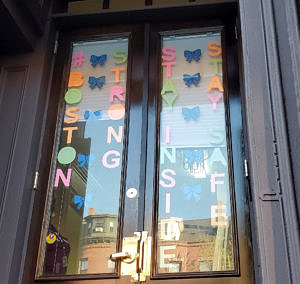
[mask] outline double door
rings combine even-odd
[[[194,22],[128,25],[103,27],[81,31],[70,31],[61,33],[54,72],[53,85],[48,119],[56,120],[56,131],[48,145],[53,145],[48,185],[45,191],[45,206],[35,279],[41,283],[115,283],[147,282],[147,283],[253,283],[251,253],[242,143],[243,137],[237,63],[237,52],[232,23],[214,22]]]

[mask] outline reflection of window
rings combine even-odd
[[[80,273],[86,273],[88,268],[88,258],[83,258],[85,259],[81,259],[80,262]]]
[[[111,222],[109,223],[110,231],[111,232],[115,231],[114,230],[114,224],[115,223]]]
[[[211,266],[209,262],[207,261],[200,261],[199,264],[199,271],[211,271]]]
[[[108,259],[107,262],[107,272],[114,272],[115,266],[115,262],[114,262],[110,259]]]
[[[180,272],[181,270],[181,265],[182,265],[180,261],[176,262],[170,262],[168,265],[168,272]]]
[[[104,225],[102,224],[96,224],[94,231],[97,232],[104,232]]]

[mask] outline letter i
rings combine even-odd
[[[167,192],[166,195],[166,203],[165,207],[166,205],[165,209],[165,213],[168,214],[170,213],[170,192]]]
[[[170,126],[166,126],[166,131],[165,136],[166,134],[165,138],[166,136],[165,140],[166,144],[169,144],[170,142]]]

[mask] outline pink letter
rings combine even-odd
[[[166,126],[166,144],[169,144],[170,142],[170,126]]]
[[[211,186],[211,192],[215,192],[216,186],[217,184],[221,185],[224,184],[224,181],[216,181],[216,178],[219,177],[225,177],[225,173],[219,174],[215,173],[217,174],[211,174],[211,180],[210,178]]]
[[[116,157],[120,157],[120,153],[118,151],[114,150],[111,150],[107,152],[103,155],[102,161],[103,165],[107,168],[115,168],[119,166],[120,164],[120,158],[113,158],[110,160],[114,163],[109,164],[107,160],[107,159],[109,155],[115,155]]]
[[[167,68],[167,76],[168,78],[171,77],[171,67],[172,65],[176,65],[176,62],[164,62],[163,61],[162,66],[166,66]]]
[[[213,105],[213,109],[216,110],[216,107],[218,102],[221,98],[222,97],[222,93],[219,93],[216,98],[216,99],[213,98],[211,94],[207,94],[208,98],[209,98]]]
[[[165,55],[162,55],[162,59],[165,61],[173,61],[176,57],[175,52],[175,48],[172,46],[167,46],[162,49],[162,53]]]
[[[174,176],[176,175],[176,172],[174,170],[170,169],[167,169],[163,170],[161,174],[162,178],[163,178],[170,182],[169,184],[166,183],[162,180],[160,180],[160,185],[163,187],[167,188],[171,188],[175,186],[176,182],[174,178],[167,175],[168,173]]]
[[[72,170],[73,169],[68,169],[67,173],[67,177],[66,178],[62,170],[61,169],[57,169],[55,179],[54,187],[58,187],[59,181],[59,179],[60,177],[65,187],[69,187],[71,178]]]
[[[121,86],[114,86],[110,87],[110,96],[109,101],[112,102],[114,101],[114,97],[117,97],[120,101],[124,101],[125,100],[124,95],[124,88]]]
[[[170,213],[170,192],[167,192],[166,195],[166,206],[165,213],[168,213],[166,214]]]

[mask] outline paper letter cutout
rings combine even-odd
[[[172,106],[177,97],[177,92],[171,80],[166,80],[166,81],[161,92],[162,97],[164,101],[168,104],[169,107],[173,107]],[[173,95],[169,96],[165,93],[173,93],[171,94]]]
[[[60,178],[63,183],[65,187],[69,187],[71,179],[72,171],[71,167],[70,170],[69,168],[67,172],[67,176],[66,178],[62,170],[61,169],[57,169],[55,179],[54,187],[58,187],[59,183],[59,180]]]
[[[71,104],[76,104],[80,102],[82,98],[82,94],[80,90],[78,89],[69,89],[66,93],[64,98],[66,102],[66,103]]]
[[[220,73],[218,71],[219,67],[218,69],[219,64],[223,63],[222,62],[222,59],[220,58],[213,58],[215,59],[211,59],[209,62],[212,64],[213,64],[214,69],[214,73],[216,74]],[[222,68],[221,70],[220,74],[222,72]]]
[[[72,59],[73,59],[73,65],[74,67],[81,66],[85,61],[85,57],[83,51],[78,52],[80,53],[76,52],[74,55]]]
[[[68,87],[81,87],[83,84],[83,73],[81,72],[70,72],[68,84]]]
[[[166,195],[166,204],[165,213],[168,214],[170,213],[170,192],[167,192]]]
[[[168,78],[171,77],[171,66],[174,65],[172,66],[176,65],[176,62],[164,62],[163,61],[162,66],[166,66],[167,68],[167,73],[166,75]]]
[[[109,155],[115,155],[115,157],[120,157],[120,153],[118,151],[114,150],[111,150],[107,152],[103,155],[102,162],[104,167],[109,168],[115,168],[119,166],[120,164],[120,158],[113,158],[111,159],[112,163],[110,165],[107,160]]]
[[[225,138],[224,131],[223,127],[217,126],[212,126],[209,130],[210,135],[216,139],[213,140],[209,142],[214,145],[219,145],[223,143]]]
[[[113,53],[113,57],[120,60],[115,61],[115,64],[120,65],[120,64],[124,64],[127,60],[127,58],[125,50],[123,50],[119,49],[121,50],[117,50]]]
[[[210,183],[211,181],[211,192],[215,192],[216,190],[216,185],[222,185],[224,184],[224,180],[216,180],[216,178],[218,178],[225,177],[225,173],[220,173],[222,174],[214,173],[216,174],[211,174]]]
[[[108,110],[108,115],[110,119],[114,120],[118,120],[123,118],[125,114],[125,107],[123,105],[119,104],[114,104],[110,106]]]
[[[221,42],[213,41],[209,43],[208,44],[208,54],[213,57],[215,57],[221,55],[222,51],[220,43]]]
[[[221,148],[215,148],[213,151],[213,152],[209,158],[208,162],[210,166],[212,166],[214,162],[220,162],[224,165],[222,166],[227,166],[227,163],[220,149]]]
[[[122,139],[123,130],[123,126],[119,126],[118,134],[117,134],[112,126],[109,126],[107,130],[107,143],[110,144],[112,140],[111,136],[113,136],[118,143],[120,143]]]
[[[117,85],[120,81],[120,73],[121,71],[125,71],[125,68],[121,67],[122,68],[115,68],[111,69],[111,72],[115,72],[115,83],[117,83]]]
[[[165,133],[166,137],[165,140],[166,144],[169,144],[170,142],[170,126],[166,126],[166,135]]]
[[[62,148],[61,148],[58,154],[57,159],[59,163],[64,164],[70,164],[75,159],[76,155],[76,150],[72,147],[67,146]]]
[[[218,76],[214,76],[211,80],[209,84],[209,85],[206,90],[209,92],[210,91],[213,89],[217,89],[221,92],[224,92],[222,85]]]
[[[228,224],[228,219],[226,213],[226,205],[222,205],[222,201],[218,201],[218,205],[212,205],[211,208],[211,225],[214,226],[227,226]]]
[[[72,135],[74,130],[78,130],[78,127],[65,127],[64,126],[63,131],[67,131],[68,132],[67,135],[67,144],[70,144],[72,140]]]
[[[223,94],[222,93],[218,93],[217,97],[214,99],[211,94],[208,93],[207,95],[209,99],[212,103],[212,106],[213,110],[216,110],[217,104],[220,99],[221,99]]]
[[[80,109],[77,107],[71,107],[66,109],[65,116],[68,116],[74,119],[70,120],[66,117],[64,119],[64,123],[69,124],[76,123],[79,119],[79,115],[76,113],[72,113],[75,112],[79,112]]]
[[[110,89],[110,96],[109,101],[112,102],[114,101],[114,97],[116,97],[121,101],[125,101],[124,94],[124,88],[121,86],[111,86]]]
[[[160,267],[163,268],[172,268],[173,264],[168,262],[166,264],[165,260],[172,259],[174,259],[176,255],[174,254],[176,253],[169,254],[165,254],[165,251],[168,250],[175,250],[176,252],[176,245],[169,245],[167,246],[160,246]],[[163,237],[162,236],[163,240],[165,236],[169,235],[168,232],[164,232]],[[170,223],[168,227],[171,225]]]
[[[167,157],[171,163],[176,163],[176,148],[174,147],[161,147],[160,152],[160,163],[163,164],[165,163],[165,156],[167,156]],[[171,153],[167,150],[170,149],[171,149]]]
[[[165,55],[162,55],[162,59],[165,61],[174,61],[176,57],[175,50],[176,49],[172,46],[167,46],[162,49],[162,53]]]
[[[159,182],[162,187],[167,188],[171,188],[175,186],[176,184],[176,182],[174,178],[167,175],[168,174],[170,174],[174,176],[176,175],[176,172],[174,170],[170,169],[164,169],[161,173],[161,177],[165,179],[171,183],[165,183],[165,181],[161,180]]]

